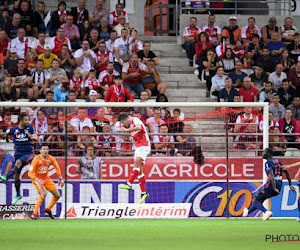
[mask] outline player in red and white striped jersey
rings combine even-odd
[[[150,145],[150,141],[148,133],[144,124],[139,118],[135,117],[130,117],[126,114],[122,114],[118,116],[118,121],[122,123],[123,126],[118,129],[123,132],[129,132],[133,138],[135,143],[134,162],[134,167],[129,178],[129,181],[125,184],[119,184],[119,188],[123,189],[132,190],[132,185],[135,179],[138,178],[140,186],[141,192],[142,192],[141,197],[140,203],[142,203],[150,196],[146,191],[146,182],[145,177],[143,172],[143,168],[146,159],[151,150]]]

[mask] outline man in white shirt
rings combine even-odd
[[[116,71],[120,74],[122,73],[122,68],[124,63],[122,59],[121,60],[122,55],[126,54],[131,52],[129,46],[130,48],[130,41],[128,35],[128,31],[125,27],[121,32],[121,37],[115,40],[114,46],[115,54],[115,67]]]
[[[18,57],[26,59],[26,58],[28,55],[30,50],[31,40],[25,37],[25,35],[26,33],[24,28],[23,27],[19,27],[17,33],[17,37],[11,40],[11,41],[8,47],[9,47],[9,52],[11,48],[16,48]]]
[[[91,132],[94,132],[94,127],[92,122],[90,118],[87,118],[87,113],[88,115],[87,109],[83,107],[79,107],[78,110],[77,117],[71,119],[70,122],[70,123],[74,128],[77,133],[81,131],[82,131],[83,127],[87,126],[89,127]]]
[[[282,80],[287,79],[287,76],[285,72],[283,72],[283,65],[281,64],[277,64],[274,72],[273,72],[269,75],[268,80],[269,81],[273,83],[273,87],[277,92],[279,88],[282,87]]]

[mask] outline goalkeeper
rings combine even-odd
[[[51,219],[55,219],[51,211],[52,208],[57,202],[60,197],[60,194],[57,187],[52,180],[48,173],[51,165],[54,166],[55,170],[59,177],[59,184],[61,188],[63,186],[63,182],[60,168],[55,158],[49,155],[49,147],[46,145],[42,145],[40,149],[40,154],[36,156],[33,160],[28,174],[31,179],[33,184],[40,195],[36,202],[35,208],[31,216],[33,220],[38,220],[38,211],[41,205],[47,194],[47,191],[50,191],[53,195],[49,205],[45,210],[45,213],[47,213]]]

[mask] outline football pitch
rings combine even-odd
[[[189,219],[185,220],[43,220],[33,221],[29,220],[17,221],[0,221],[0,249],[59,249],[63,250],[68,249],[83,249],[87,250],[92,249],[178,249],[251,249],[253,250],[260,249],[300,249],[300,241],[288,242],[271,243],[271,241],[266,242],[266,235],[300,235],[300,224],[294,219],[273,219],[266,221],[255,219]]]

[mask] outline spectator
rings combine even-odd
[[[99,33],[98,29],[94,28],[92,28],[90,32],[90,36],[88,40],[89,41],[90,49],[95,52],[99,51],[98,50],[99,44],[101,42],[100,40]]]
[[[264,47],[263,48],[262,53],[257,59],[257,65],[263,65],[264,72],[265,72],[268,77],[272,72],[276,71],[275,70],[276,62],[273,57],[270,56],[270,51],[268,47],[266,46]]]
[[[58,30],[61,26],[63,24],[67,21],[66,20],[68,14],[66,10],[66,2],[62,1],[58,3],[58,10],[54,11],[51,16],[51,27],[49,31],[49,35],[52,37],[56,36],[54,35],[57,34],[58,34]],[[53,47],[52,48],[53,50]]]
[[[203,26],[202,29],[202,31],[207,33],[211,41],[213,46],[215,47],[220,43],[221,39],[221,29],[217,24],[216,26],[215,21],[216,19],[214,14],[210,14],[208,17],[208,24]]]
[[[77,116],[78,111],[78,107],[67,107],[66,109],[67,117],[74,118],[72,117]],[[76,92],[72,90],[70,90],[67,97],[67,102],[70,102],[75,103],[76,101]]]
[[[78,69],[77,68],[74,72],[73,76],[70,80],[70,90],[75,91],[76,95],[76,98],[79,97],[82,99],[86,98],[85,97],[85,91],[84,82],[81,76],[80,70]]]
[[[130,46],[130,40],[128,37],[128,30],[123,28],[121,37],[115,40],[114,44],[115,58],[115,63],[114,63],[116,71],[120,74],[122,73],[122,68],[125,62],[129,60],[128,58],[123,58],[125,57],[129,57],[130,55],[129,44]]]
[[[81,175],[81,179],[83,180],[94,179],[101,179],[102,173],[101,168],[102,160],[101,158],[96,156],[95,152],[95,148],[92,144],[88,144],[85,148],[85,155],[78,160],[79,165],[77,169],[77,173]]]
[[[185,41],[184,43],[184,47],[186,51],[187,56],[189,60],[189,66],[193,66],[193,57],[195,53],[195,46],[196,40],[201,30],[200,28],[196,26],[197,24],[197,18],[195,17],[191,17],[189,21],[189,26],[185,28],[184,27],[183,36]]]
[[[87,118],[87,109],[83,107],[79,107],[78,109],[78,113],[77,117],[73,117],[70,121],[70,123],[73,127],[74,128],[74,132],[76,132],[76,133],[83,130],[83,127],[87,126],[90,128],[90,132],[94,132],[94,129],[93,124],[90,118]]]
[[[278,122],[274,120],[274,118],[273,113],[269,111],[269,132],[272,133],[276,126],[277,127],[279,128],[279,126]],[[262,131],[263,131],[264,123],[262,119],[259,123],[259,130]]]
[[[286,140],[287,144],[287,148],[299,148],[299,144],[296,144],[300,142],[300,141],[298,133],[299,129],[297,122],[293,117],[292,119],[292,110],[288,108],[285,110],[284,117],[279,120],[279,124],[281,131],[281,133],[293,134],[293,133],[297,135],[285,135],[284,138]]]
[[[55,88],[59,87],[60,84],[65,81],[67,82],[69,81],[67,76],[65,70],[59,68],[59,62],[57,59],[53,59],[52,62],[52,66],[48,71],[50,74],[50,89],[52,90]]]
[[[262,51],[264,47],[264,44],[260,42],[260,38],[258,34],[253,34],[252,39],[252,43],[249,44],[247,48],[247,64],[250,65],[257,66],[258,64],[257,62],[259,57],[262,55]]]
[[[47,119],[52,120],[57,120],[58,108],[56,107],[41,107],[41,109],[45,114],[47,118]],[[46,94],[46,98],[45,102],[55,102],[54,99],[54,92],[50,90]]]
[[[110,125],[110,121],[109,120],[105,118],[105,109],[103,107],[99,107],[96,114],[92,119],[93,124],[97,133],[102,133],[103,131],[103,126],[106,124]]]
[[[229,21],[229,26],[224,26],[223,30],[222,31],[222,37],[226,37],[230,39],[230,44],[234,45],[236,42],[237,41],[241,41],[241,29],[237,24],[237,20],[236,16],[230,16]]]
[[[280,104],[280,100],[278,95],[277,93],[273,93],[271,103],[269,107],[270,112],[272,112],[274,116],[274,119],[277,121],[282,118],[284,117],[285,112],[285,108]]]
[[[241,31],[241,37],[246,48],[252,43],[252,39],[254,34],[258,34],[260,38],[261,36],[261,31],[259,27],[255,25],[255,18],[253,17],[249,17],[248,20],[248,25],[243,27]]]
[[[144,64],[148,64],[147,63],[150,59],[154,60],[156,66],[160,65],[159,64],[159,60],[158,58],[152,50],[150,50],[151,48],[151,43],[149,41],[145,41],[143,44],[143,50],[140,50],[137,54],[140,61],[141,62]]]
[[[7,26],[10,22],[11,24],[11,17],[10,17],[8,9],[4,9],[3,11],[2,9],[2,12],[0,16],[0,28],[3,30],[5,30],[6,24]]]
[[[52,67],[52,64],[53,60],[58,60],[58,59],[57,55],[53,54],[50,46],[48,45],[46,45],[44,49],[44,53],[40,54],[38,57],[38,59],[43,60],[44,64],[44,69],[48,69]]]
[[[256,88],[252,86],[251,85],[251,81],[250,77],[245,77],[243,80],[243,88],[242,86],[239,90],[239,93],[241,97],[241,102],[257,102],[258,98],[258,93]]]
[[[31,50],[32,51],[36,53],[38,55],[40,55],[44,53],[44,50],[46,46],[48,46],[50,45],[47,45],[45,39],[46,41],[46,33],[44,31],[40,31],[37,36],[38,38],[38,39],[32,42],[30,46]],[[52,48],[50,47],[49,47],[50,49]]]
[[[173,111],[173,117],[172,121],[169,121],[167,122],[168,126],[169,130],[168,128],[169,133],[182,133],[184,124],[180,118],[181,114],[181,110],[179,108],[175,108]]]
[[[234,133],[243,133],[247,127],[247,126],[245,125],[250,123],[258,125],[259,121],[258,116],[253,112],[251,107],[245,107],[244,109],[244,113],[238,116],[236,120],[236,123],[234,127]],[[238,141],[238,138],[237,139]]]
[[[39,141],[40,142],[44,141],[45,134],[49,133],[48,132],[48,124],[47,119],[44,112],[41,109],[37,111],[37,116],[34,121],[33,123],[34,127],[35,130],[38,135]]]
[[[0,123],[0,128],[2,131],[6,131],[6,130],[11,128],[17,125],[18,124],[13,123],[11,119],[11,113],[7,112],[6,112],[2,114],[2,121]]]
[[[284,156],[284,155],[286,151],[286,142],[283,136],[277,134],[281,133],[280,128],[279,126],[275,126],[273,130],[272,132],[271,130],[271,135],[269,136],[269,140],[270,148],[272,148],[274,157],[275,156]]]
[[[36,99],[39,97],[46,96],[46,94],[49,90],[50,92],[50,75],[48,71],[44,69],[44,64],[43,60],[39,59],[38,59],[36,64],[36,68],[32,69],[30,73],[31,75],[31,80],[32,84],[38,88],[38,93],[34,93],[34,99]]]
[[[104,5],[105,0],[96,0],[96,6],[95,6],[89,10],[89,21],[93,27],[99,27],[100,21],[100,19],[104,16],[108,18],[109,17],[109,13],[108,9],[105,8]]]
[[[280,104],[284,105],[284,107],[286,107],[291,104],[294,97],[295,95],[296,97],[296,92],[294,88],[291,85],[291,84],[287,79],[283,79],[282,84],[282,88],[281,86],[278,90],[278,94],[280,99]]]
[[[0,100],[3,101],[8,101],[15,102],[20,95],[20,88],[16,88],[12,83],[12,78],[7,76],[8,77],[5,77],[3,85],[0,88]]]
[[[200,67],[202,69],[203,65],[202,60],[206,57],[208,49],[210,49],[212,46],[212,44],[207,33],[202,31],[199,35],[198,38],[198,43],[197,41],[195,45],[196,57],[196,62]],[[199,73],[201,76],[202,70],[200,70]]]
[[[276,91],[281,87],[282,87],[282,80],[287,78],[286,72],[285,74],[283,71],[283,65],[279,64],[277,64],[274,72],[273,72],[269,75],[268,80],[273,83],[273,86]]]
[[[103,135],[98,135],[97,138],[98,143],[99,141],[100,154],[104,156],[109,157],[115,155],[116,147],[116,139],[115,137],[111,135],[111,128],[109,124],[104,124],[103,129]]]
[[[142,83],[144,88],[147,92],[149,96],[153,95],[156,96],[160,93],[165,94],[167,86],[167,83],[163,82],[162,81],[159,73],[155,68],[155,64],[154,60],[150,59],[147,63],[147,66],[141,75],[142,75],[141,83]]]
[[[280,57],[279,63],[283,65],[283,72],[287,74],[288,75],[290,71],[290,70],[294,68],[294,65],[295,63],[293,59],[291,59],[289,51],[286,49],[284,49]]]
[[[41,33],[45,34],[46,30],[44,20],[47,15],[47,13],[45,13],[45,3],[43,2],[38,2],[36,10],[32,15],[32,28],[33,36],[36,38],[38,38],[38,34]]]
[[[219,67],[219,59],[217,58],[215,53],[213,49],[211,48],[212,49],[208,49],[207,54],[205,58],[203,58],[203,66],[205,71],[204,74],[204,78],[206,82],[207,89],[206,92],[206,96],[209,97],[211,89],[212,83],[212,78],[216,73],[217,67]],[[199,73],[199,80],[201,76]]]
[[[72,54],[70,54],[68,50],[68,46],[65,44],[63,44],[61,48],[61,53],[58,57],[60,61],[60,67],[65,70],[66,73],[68,78],[70,79],[72,78],[75,67],[75,60]]]
[[[212,80],[211,94],[217,97],[219,101],[219,93],[225,86],[225,78],[228,76],[224,75],[224,70],[222,66],[218,66],[220,67],[217,67],[216,75],[212,77],[211,82]]]
[[[78,155],[82,155],[86,148],[89,144],[92,144],[94,148],[98,148],[98,142],[94,136],[90,134],[90,127],[88,126],[84,126],[81,133],[83,134],[77,137],[77,143]]]
[[[52,37],[49,43],[53,53],[58,56],[61,54],[61,48],[63,44],[67,44],[68,45],[69,53],[73,52],[72,51],[72,49],[70,41],[65,35],[65,30],[61,27],[60,26],[57,30],[56,36]]]
[[[249,135],[246,134],[244,135],[239,136],[238,139],[237,148],[242,149],[250,150],[254,150],[258,151],[260,150],[262,145],[261,141],[261,137],[260,139],[259,136],[253,134],[258,132],[258,129],[256,124],[248,124],[244,132],[245,133],[249,133]]]
[[[85,82],[85,87],[87,90],[86,92],[88,93],[93,90],[96,90],[94,91],[98,92],[98,99],[102,98],[101,97],[100,90],[99,91],[100,85],[100,84],[96,77],[96,71],[94,70],[90,70],[89,73],[88,77]]]
[[[11,40],[11,42],[8,47],[8,51],[9,50],[12,48],[16,48],[17,50],[17,54],[19,58],[26,58],[28,55],[30,50],[31,40],[25,37],[25,29],[23,28],[18,28],[17,35],[17,37]]]
[[[250,64],[249,66],[247,65],[246,52],[243,48],[243,45],[241,41],[239,39],[235,44],[235,48],[233,50],[235,57],[236,58],[242,62],[243,63],[243,67],[246,68],[250,68]]]
[[[107,70],[107,63],[109,62],[113,62],[113,56],[110,52],[106,50],[106,46],[105,42],[100,42],[98,48],[99,51],[96,53],[97,61],[98,62],[95,66],[95,68],[99,74],[102,72],[102,71]]]
[[[123,29],[127,29],[129,33],[130,30],[128,25],[126,25],[126,19],[124,15],[119,15],[118,18],[118,25],[115,26],[114,29],[117,33],[117,37],[121,37],[122,35],[122,31]]]
[[[95,53],[91,50],[89,46],[89,42],[86,40],[84,40],[81,45],[82,48],[77,50],[74,55],[76,65],[81,71],[82,76],[84,80],[87,78],[90,70],[94,69],[97,59]]]
[[[119,138],[117,139],[116,148],[117,155],[122,156],[133,156],[134,154],[135,147],[133,138],[130,136],[126,134]]]
[[[186,1],[185,3],[185,7],[188,8],[193,8],[188,12],[191,14],[207,14],[210,6],[209,0],[205,0],[203,1]]]
[[[89,15],[88,11],[85,7],[85,0],[78,0],[77,5],[77,7],[72,7],[71,10],[70,14],[73,16],[73,23],[78,26],[78,28],[82,27],[83,26],[85,21],[88,21]]]
[[[114,44],[114,42],[115,42],[117,38],[117,34],[115,30],[112,30],[110,33],[110,38],[109,40],[104,43],[106,43],[106,47],[108,51],[110,51],[113,55],[115,60]]]
[[[242,62],[240,61],[236,61],[235,64],[235,70],[231,72],[230,72],[228,76],[232,79],[233,84],[232,87],[236,88],[240,88],[242,87],[242,83],[244,78],[247,77],[247,74],[243,72],[242,71]]]
[[[8,48],[9,42],[6,36],[6,34],[5,30],[0,30],[0,53],[4,54],[3,55],[3,58],[6,59],[9,57]]]
[[[275,17],[271,17],[269,20],[268,25],[265,25],[261,30],[262,42],[265,44],[272,41],[272,39],[275,44],[276,41],[281,42],[282,38],[281,37],[281,28],[277,26],[276,27],[277,21]],[[277,39],[278,40],[274,40],[272,38],[272,33],[274,33],[278,34]],[[273,38],[275,39],[275,37]]]
[[[143,50],[143,44],[139,39],[137,30],[133,29],[131,29],[130,32],[130,38],[129,38],[131,42],[130,47],[131,53],[137,53],[142,50]]]
[[[276,92],[273,88],[273,83],[269,81],[267,81],[264,83],[264,87],[260,90],[259,97],[259,102],[270,102],[271,98],[274,93],[276,93]]]
[[[9,58],[6,59],[4,64],[4,68],[6,69],[9,74],[13,74],[12,73],[17,67],[18,59],[19,59],[16,53],[16,48],[12,48],[10,49]]]
[[[297,89],[298,89],[298,86],[300,86],[300,62],[297,62],[295,66],[295,70],[291,71],[288,75],[288,78],[289,82],[292,82],[292,86]]]
[[[300,54],[300,33],[295,33],[293,36],[293,41],[286,47],[287,49],[290,53],[291,57],[294,61],[294,62],[298,62],[298,58]]]
[[[142,71],[145,71],[146,67],[147,66],[141,63],[140,64],[137,54],[132,54],[131,59],[128,63],[124,64],[122,71],[122,78],[124,82],[124,86],[131,92],[134,90],[138,95],[139,96],[141,92],[142,90],[143,92],[144,88],[141,83],[142,79]]]
[[[253,73],[250,75],[251,81],[256,89],[260,92],[263,87],[264,83],[265,82],[269,79],[263,70],[263,66],[261,65],[257,65],[259,66],[255,66],[254,73]]]
[[[220,102],[233,102],[234,100],[234,96],[238,94],[238,92],[233,86],[232,78],[228,77],[226,77],[225,80],[225,87],[219,92],[219,96]]]
[[[124,5],[120,3],[117,3],[114,11],[110,13],[109,18],[109,25],[113,28],[119,24],[119,22],[118,17],[122,15],[123,16],[125,17],[125,26],[129,27],[129,21],[127,13],[124,10]]]
[[[102,71],[99,75],[98,82],[99,80],[100,86],[99,90],[101,95],[105,97],[106,94],[110,87],[114,84],[114,80],[119,74],[118,72],[114,70],[114,65],[112,62],[108,62],[107,65],[107,70]]]
[[[1,166],[0,173],[2,175],[6,175],[11,169],[13,167],[14,159],[12,155],[6,152],[7,151],[1,148],[0,151],[0,168]]]
[[[192,135],[192,126],[189,124],[185,124],[183,127],[183,133],[180,137],[180,135],[176,136],[176,140],[180,143],[175,147],[178,149],[178,155],[187,156],[191,156],[192,151],[194,147],[195,145],[196,147],[196,139],[194,135]]]
[[[84,40],[89,40],[90,38],[91,27],[89,22],[88,21],[87,19],[86,21],[84,21],[83,25],[81,25],[79,26],[80,36],[81,41]]]
[[[112,30],[112,29],[108,24],[108,18],[106,17],[102,17],[100,20],[99,32],[100,40],[105,42],[106,41],[110,39],[110,33]]]
[[[284,46],[282,42],[280,41],[278,41],[278,33],[273,32],[271,35],[271,40],[265,45],[269,48],[271,55],[275,60],[277,63],[280,59],[280,55],[281,55],[284,48]]]
[[[73,24],[74,19],[72,15],[67,15],[66,20],[67,21],[60,26],[65,30],[65,34],[66,38],[68,38],[71,43],[71,47],[76,50],[80,48],[81,43],[80,38],[79,27],[78,29],[77,25]]]
[[[282,37],[282,41],[284,44],[286,48],[294,39],[293,37],[296,32],[297,32],[297,28],[294,26],[293,25],[293,19],[290,17],[286,17],[284,21],[284,25],[281,26]]]
[[[50,154],[53,156],[63,156],[64,154],[64,150],[63,150],[65,145],[63,139],[62,141],[62,136],[61,136],[56,133],[60,132],[58,126],[55,125],[53,126],[49,124],[48,129],[48,133],[50,133],[51,134],[47,136],[46,134],[45,139],[45,141],[49,147]],[[69,144],[69,141],[68,142]]]
[[[114,82],[115,84],[109,88],[105,96],[105,102],[125,102],[127,97],[132,103],[134,100],[134,99],[130,92],[127,88],[123,86],[123,81],[121,77],[122,76],[116,76],[114,80]]]
[[[19,28],[23,27],[22,23],[21,25],[20,23],[21,19],[21,15],[18,13],[16,13],[13,15],[12,22],[7,24],[5,28],[7,35],[10,39],[13,39],[17,37],[17,33]]]
[[[149,132],[152,133],[159,133],[159,128],[161,124],[165,124],[165,121],[161,119],[161,115],[162,113],[160,109],[160,108],[155,107],[154,109],[153,107],[153,112],[154,116],[149,118],[146,120],[146,124],[149,129]]]
[[[17,11],[21,16],[21,22],[22,24],[25,28],[26,33],[28,36],[32,36],[32,12],[30,8],[29,10],[29,3],[27,1],[23,1],[20,3],[20,7]]]
[[[155,155],[158,156],[169,156],[174,155],[174,151],[175,147],[174,143],[175,141],[173,136],[171,135],[166,135],[168,132],[168,126],[165,124],[161,124],[159,127],[159,133],[163,134],[161,135],[156,135],[153,137],[153,141],[156,152]]]
[[[237,60],[234,56],[234,54],[231,48],[227,48],[225,51],[225,54],[223,58],[219,61],[219,65],[223,67],[225,72],[228,73],[234,70],[235,64],[235,63]]]
[[[69,93],[69,83],[67,82],[63,82],[60,87],[55,88],[54,91],[54,100],[57,102],[67,102],[67,97]]]
[[[300,120],[300,97],[298,96],[294,96],[293,99],[292,103],[291,103],[287,108],[291,110],[292,114],[292,118],[298,121]]]
[[[96,102],[97,96],[97,92],[95,90],[91,90],[89,93],[88,98],[89,99],[85,101],[87,102]],[[98,107],[89,107],[87,108],[88,112],[88,116],[91,117],[95,117],[97,113]]]

